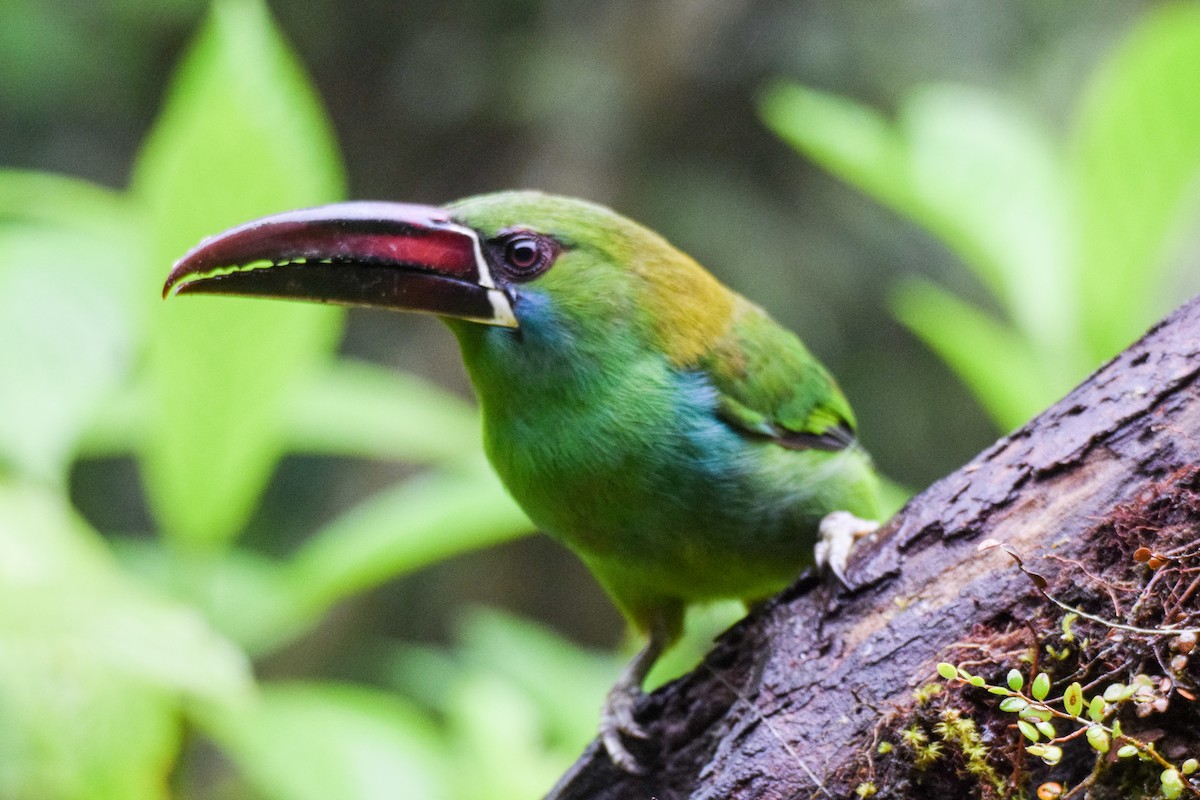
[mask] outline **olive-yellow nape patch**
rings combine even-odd
[[[690,257],[664,242],[658,247],[645,248],[632,262],[633,272],[646,283],[645,301],[654,332],[662,351],[675,367],[692,366],[710,351],[728,331],[733,315],[736,296]]]

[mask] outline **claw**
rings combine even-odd
[[[612,762],[625,772],[635,775],[645,775],[648,769],[626,748],[625,739],[644,740],[651,738],[649,732],[634,719],[634,707],[644,695],[642,684],[648,672],[665,648],[677,638],[682,620],[682,605],[668,604],[659,609],[650,628],[648,641],[643,648],[625,668],[607,695],[601,711],[599,727],[600,739]]]
[[[648,734],[642,726],[636,722],[633,712],[634,706],[644,693],[637,687],[619,684],[611,689],[606,698],[601,714],[601,728],[614,730],[620,733],[640,739],[648,738]]]
[[[617,732],[601,730],[601,739],[611,761],[619,768],[625,772],[634,775],[645,775],[647,770],[625,747]]]
[[[636,703],[643,695],[639,685],[620,679],[608,693],[602,708],[599,726],[600,737],[611,760],[620,768],[629,773],[637,775],[645,774],[646,769],[629,751],[625,746],[624,737],[642,740],[648,738],[648,733],[634,718],[633,710]]]
[[[879,522],[859,518],[848,511],[836,511],[825,516],[819,526],[819,540],[814,549],[814,558],[818,567],[823,568],[828,567],[845,588],[853,588],[847,580],[846,571],[850,554],[855,543],[860,539],[876,531],[880,526]]]

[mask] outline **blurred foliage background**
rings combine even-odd
[[[896,483],[919,490],[1049,404],[1199,287],[1196,184],[1200,143],[1200,6],[1122,1],[1016,3],[734,0],[410,2],[307,0],[111,0],[89,3],[6,0],[0,13],[0,800],[76,798],[529,798],[543,793],[591,737],[600,700],[626,655],[618,616],[571,555],[531,531],[482,463],[470,393],[452,339],[434,319],[224,299],[158,300],[169,264],[203,236],[260,214],[352,196],[434,203],[498,188],[531,187],[603,201],[660,231],[798,332],[839,377],[859,414],[863,440]],[[695,651],[730,615],[717,611],[699,622]]]

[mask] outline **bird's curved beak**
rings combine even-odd
[[[430,206],[382,202],[346,202],[274,215],[255,220],[206,239],[178,260],[166,281],[162,296],[197,293],[283,298],[431,313],[505,327],[518,327],[509,296],[496,283],[483,253],[478,233],[454,221],[446,210]]]

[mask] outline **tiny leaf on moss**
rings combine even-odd
[[[1033,698],[1040,701],[1045,699],[1049,693],[1050,685],[1050,681],[1048,675],[1043,672],[1037,675],[1034,679],[1031,686],[1031,694]]]
[[[1064,705],[1066,712],[1072,716],[1079,716],[1083,708],[1083,698],[1081,685],[1077,682],[1073,682],[1068,687],[1064,695]]]

